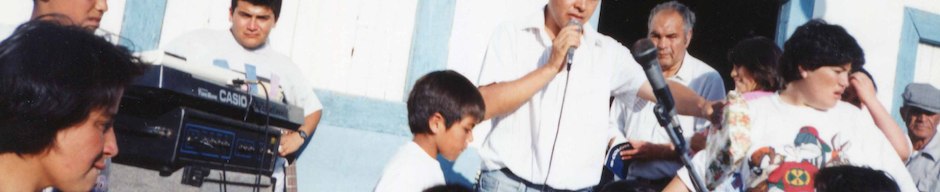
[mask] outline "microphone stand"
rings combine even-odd
[[[677,114],[674,101],[670,90],[662,74],[657,58],[657,49],[650,39],[641,39],[635,43],[631,52],[635,60],[643,67],[657,100],[653,110],[658,122],[667,132],[678,156],[688,171],[694,188],[700,192],[707,192],[704,181],[692,166],[685,140],[683,136],[681,127],[676,119]]]
[[[688,170],[690,178],[696,191],[702,192],[706,192],[708,191],[704,184],[704,181],[692,166],[691,161],[688,151],[688,147],[686,147],[686,142],[683,136],[681,127],[676,118],[676,111],[674,107],[669,107],[665,106],[660,98],[654,107],[654,113],[658,122],[667,132],[674,146],[676,152],[684,166]],[[665,99],[672,99],[671,95]]]

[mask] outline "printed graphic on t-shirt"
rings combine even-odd
[[[817,172],[824,167],[848,163],[840,157],[840,153],[848,143],[841,140],[838,135],[833,136],[828,142],[819,136],[817,129],[812,126],[804,126],[799,130],[792,143],[778,148],[768,146],[760,147],[751,154],[748,163],[750,170],[747,191],[814,191],[814,177]],[[834,148],[832,144],[836,144]]]

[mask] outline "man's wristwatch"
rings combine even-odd
[[[297,132],[299,136],[305,140],[307,139],[309,135],[305,132],[306,131],[300,130],[298,128]]]

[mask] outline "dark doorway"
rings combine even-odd
[[[697,21],[693,29],[693,36],[688,51],[691,55],[707,63],[720,73],[724,81],[726,89],[730,90],[734,88],[730,73],[732,66],[727,60],[727,51],[742,39],[753,36],[763,36],[774,40],[777,27],[778,15],[781,6],[786,0],[737,0],[715,1],[699,1],[679,0],[696,13]],[[668,1],[658,0],[602,0],[598,29],[600,33],[610,36],[629,47],[638,39],[646,37],[647,29],[647,21],[651,9],[656,5]]]

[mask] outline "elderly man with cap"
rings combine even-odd
[[[940,177],[940,141],[938,141],[937,133],[938,123],[940,123],[940,90],[928,84],[916,83],[912,83],[907,86],[902,96],[904,100],[904,104],[900,109],[901,116],[908,128],[908,134],[912,142],[915,151],[906,165],[912,176],[919,191],[940,191],[940,186],[937,182]]]

